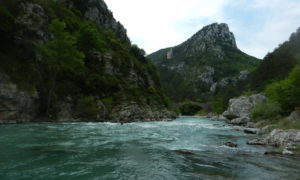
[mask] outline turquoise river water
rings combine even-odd
[[[0,126],[0,180],[43,179],[63,180],[68,179],[77,180],[115,180],[119,179],[130,180],[167,180],[230,179],[265,179],[269,180],[280,179],[285,180],[300,179],[300,159],[294,157],[272,156],[263,155],[267,147],[251,146],[246,145],[246,141],[257,136],[245,134],[221,122],[212,121],[204,118],[190,117],[181,117],[171,122],[153,122],[124,124],[100,123],[28,124]],[[238,148],[230,148],[222,145],[227,141],[232,141],[238,144]]]

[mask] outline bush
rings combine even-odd
[[[99,50],[97,51],[103,50],[106,46],[105,42],[101,39],[99,30],[97,29],[96,25],[95,25],[91,23],[86,23],[84,24],[83,24],[79,32],[78,39],[78,45],[80,49],[81,50],[87,53],[88,52],[92,50]]]
[[[278,104],[266,103],[264,104],[255,105],[257,106],[252,110],[251,115],[252,119],[256,121],[262,120],[264,119],[268,119],[276,117],[281,111],[281,109],[279,105]]]
[[[286,79],[278,82],[275,82],[269,85],[266,90],[267,95],[270,99],[270,100],[274,102],[278,102],[283,110],[285,111],[283,112],[287,114],[291,111],[296,107],[300,105],[300,65],[297,65],[289,75],[290,76]]]
[[[292,121],[285,119],[280,119],[275,123],[277,126],[277,128],[282,129],[300,129],[300,122],[298,121]]]
[[[97,115],[98,111],[98,109],[94,101],[94,98],[91,96],[84,96],[80,98],[79,97],[78,104],[78,111],[80,116],[83,117],[88,118],[95,117]]]
[[[215,95],[209,103],[212,106],[213,112],[220,114],[224,112],[226,110],[227,106],[227,104],[225,98],[221,95],[216,95],[216,97]]]
[[[205,110],[203,109],[199,111],[195,114],[198,116],[206,116],[207,114]]]

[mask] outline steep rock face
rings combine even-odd
[[[0,48],[0,56],[2,60],[0,64],[0,71],[3,77],[0,81],[0,106],[1,110],[0,123],[38,121],[76,122],[81,121],[93,121],[97,122],[110,121],[116,122],[123,119],[128,122],[139,121],[153,121],[174,119],[176,115],[170,108],[161,89],[156,70],[149,60],[144,57],[143,51],[136,46],[131,45],[124,27],[114,19],[113,15],[103,0],[92,0],[82,1],[78,0],[48,1],[41,3],[29,0],[12,2],[7,0],[0,4],[5,9],[4,14],[8,14],[8,29],[0,28],[1,36]],[[65,61],[58,56],[48,56],[57,52],[65,42],[73,52],[83,55],[81,61],[79,69],[73,69],[71,59],[63,67],[59,61]],[[59,41],[65,37],[64,42]],[[66,53],[66,58],[71,55]],[[4,12],[0,11],[0,17]]]
[[[42,7],[38,4],[28,2],[24,2],[20,4],[20,9],[19,14],[15,21],[15,22],[19,28],[16,36],[16,40],[33,39],[38,42],[41,43],[45,42],[48,38],[46,32],[46,27],[48,23],[49,19],[49,18],[45,11],[43,7]]]
[[[129,42],[129,37],[128,39],[126,30],[120,22],[117,22],[113,16],[113,14],[108,8],[106,4],[103,0],[84,0],[86,1],[78,0],[74,0],[73,2],[75,7],[81,11],[85,19],[88,20],[95,22],[99,25],[107,29],[113,30],[119,38],[128,42]]]
[[[178,46],[163,49],[151,54],[148,56],[157,66],[161,75],[163,88],[174,101],[181,101],[185,99],[192,99],[190,100],[200,99],[203,101],[207,101],[214,94],[222,90],[224,86],[229,86],[236,85],[239,80],[247,78],[247,76],[260,62],[259,60],[246,54],[239,50],[236,44],[234,35],[229,29],[228,25],[223,23],[220,24],[214,23],[203,28],[189,39]]]
[[[33,120],[37,113],[38,107],[38,99],[37,92],[33,92],[30,94],[26,92],[22,91],[17,88],[16,84],[12,83],[8,76],[4,74],[1,73],[0,76],[0,124],[7,123],[11,123],[28,122],[32,120]]]

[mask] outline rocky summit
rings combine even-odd
[[[234,35],[229,29],[228,25],[224,23],[214,23],[204,27],[190,38],[188,40],[177,46],[163,49],[153,53],[148,56],[157,66],[160,72],[162,80],[162,84],[165,91],[175,101],[179,102],[188,99],[193,100],[200,99],[204,102],[209,101],[212,96],[218,93],[227,86],[236,85],[240,79],[246,79],[248,75],[261,61],[244,53],[237,47]]]
[[[234,35],[229,29],[228,25],[224,23],[218,24],[219,23],[215,23],[210,25],[206,26],[181,45],[180,45],[183,51],[186,55],[190,55],[196,53],[205,53],[210,52],[216,55],[217,56],[222,57],[223,53],[223,47],[229,47],[235,49],[237,49],[237,47]]]

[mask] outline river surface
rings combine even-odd
[[[276,156],[268,156],[263,154],[267,147],[250,146],[246,145],[246,141],[257,136],[245,134],[221,122],[212,121],[204,118],[190,117],[181,117],[172,122],[155,122],[124,124],[124,125],[109,123],[76,123],[54,124],[28,124],[0,126],[0,180],[43,179],[63,180],[68,179],[77,180],[107,180],[121,179],[128,180],[163,180],[224,179],[264,179],[269,180],[280,179],[285,180],[300,179],[300,158]],[[222,145],[227,141],[232,141],[238,144],[238,148],[230,148]]]

